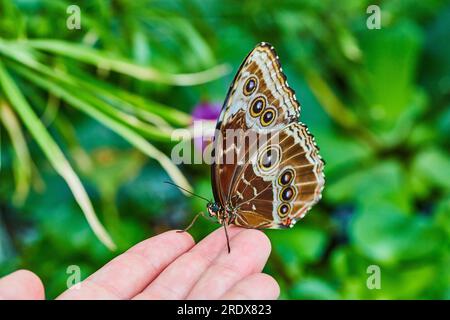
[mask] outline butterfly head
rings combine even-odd
[[[213,217],[217,217],[221,209],[221,208],[219,204],[215,202],[209,202],[207,205],[207,209],[210,216]]]

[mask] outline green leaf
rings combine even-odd
[[[373,153],[371,149],[357,140],[340,135],[334,130],[330,130],[325,132],[320,132],[316,134],[316,138],[320,138],[320,154],[326,162],[325,168],[327,177],[330,175],[339,177],[339,176],[343,171],[347,172],[348,170],[361,164],[370,161],[373,156]]]
[[[407,215],[391,204],[384,202],[378,202],[378,203],[364,204],[359,209],[351,224],[351,233],[352,244],[364,255],[374,260],[388,264],[395,264],[401,261],[409,261],[419,259],[423,259],[438,252],[442,248],[441,244],[444,239],[444,233],[435,227],[430,220],[422,216],[415,216]]]
[[[450,190],[450,159],[448,153],[442,150],[435,148],[428,148],[417,155],[414,160],[413,165],[413,170],[414,174],[418,176],[424,185],[428,185],[428,183],[438,186],[446,190]]]
[[[305,262],[317,262],[322,256],[328,242],[327,234],[322,230],[303,226],[299,226],[292,229],[287,232],[283,232],[279,230],[268,230],[267,234],[273,243],[274,249],[283,257],[284,255],[288,256],[292,254],[298,257]]]
[[[402,167],[397,161],[380,161],[379,163],[375,162],[375,165],[364,168],[358,168],[358,170],[350,173],[345,172],[340,178],[333,183],[326,186],[324,190],[324,198],[334,203],[343,203],[347,202],[354,203],[376,203],[381,201],[385,202],[388,201],[407,211],[411,210],[411,204],[409,200],[411,196],[409,186],[405,184],[406,177]]]
[[[364,115],[371,115],[373,127],[380,134],[386,135],[399,122],[398,118],[403,112],[408,111],[410,106],[413,101],[416,88],[414,83],[417,66],[423,40],[423,33],[414,23],[399,21],[397,24],[374,31],[365,29],[361,35],[361,48],[364,53],[363,62],[364,68],[362,72],[363,76],[354,79],[353,84],[363,101],[360,105],[360,112]],[[389,140],[395,138],[389,136]]]
[[[301,281],[294,285],[290,292],[293,299],[307,299],[330,300],[334,300],[339,299],[339,295],[335,289],[328,283],[321,279],[317,278],[309,278]]]
[[[427,263],[403,266],[400,273],[398,268],[381,268],[381,290],[378,292],[374,292],[378,297],[376,298],[387,299],[411,299],[418,298],[423,299],[436,298],[433,296],[427,296],[424,292],[433,282],[438,281],[441,273],[437,265],[434,265]]]
[[[441,200],[436,204],[436,208],[434,213],[436,225],[443,229],[446,233],[449,240],[450,238],[450,195],[446,195],[448,196],[446,197]],[[450,240],[447,245],[450,246]]]

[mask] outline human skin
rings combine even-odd
[[[270,276],[261,272],[271,251],[270,241],[264,233],[260,231],[229,226],[228,230],[230,238],[231,253],[227,252],[224,232],[221,227],[196,244],[191,236],[186,232],[169,231],[143,241],[134,246],[109,262],[82,282],[78,289],[73,288],[65,291],[56,299],[229,299],[276,299],[279,295],[279,287],[276,281]],[[45,289],[38,276],[27,270],[19,270],[0,279],[0,299],[45,299]]]

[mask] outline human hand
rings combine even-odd
[[[231,253],[227,253],[225,236],[221,227],[212,233],[196,245],[190,234],[169,231],[141,242],[108,263],[81,283],[78,289],[74,288],[66,290],[57,299],[276,299],[279,294],[279,286],[273,278],[261,272],[269,256],[271,247],[268,238],[260,231],[231,226],[229,230]],[[0,279],[0,299],[45,299],[44,288],[39,278],[30,271],[20,270]]]

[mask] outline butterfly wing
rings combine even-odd
[[[240,155],[237,143],[233,143],[241,133],[251,131],[255,134],[280,130],[291,122],[297,122],[300,111],[300,105],[296,100],[294,91],[288,86],[276,53],[273,47],[267,43],[261,43],[246,57],[239,69],[230,87],[217,124],[213,150],[214,161],[211,172],[214,197],[216,201],[224,205],[230,197],[232,186],[236,183],[236,179],[243,167],[244,161],[237,161],[239,157],[242,160],[250,156],[247,151]]]
[[[295,93],[288,85],[286,81],[286,77],[282,71],[278,56],[273,46],[267,43],[261,43],[253,49],[243,62],[240,67],[230,87],[217,125],[217,129],[221,130],[225,129],[227,124],[232,122],[237,118],[243,118],[242,124],[247,128],[264,131],[268,130],[281,129],[283,125],[299,119],[300,107],[296,100]],[[258,112],[258,107],[262,104],[265,108],[264,112]],[[253,105],[256,112],[250,112]],[[262,121],[265,114],[268,121]]]
[[[293,226],[298,219],[302,218],[311,207],[320,200],[324,185],[323,162],[319,155],[313,136],[309,134],[308,129],[303,124],[292,123],[269,139],[266,144],[260,147],[243,169],[239,178],[233,188],[232,193],[237,196],[232,198],[232,205],[237,211],[234,223],[240,226],[252,228],[281,228]],[[267,156],[270,152],[270,162]]]

